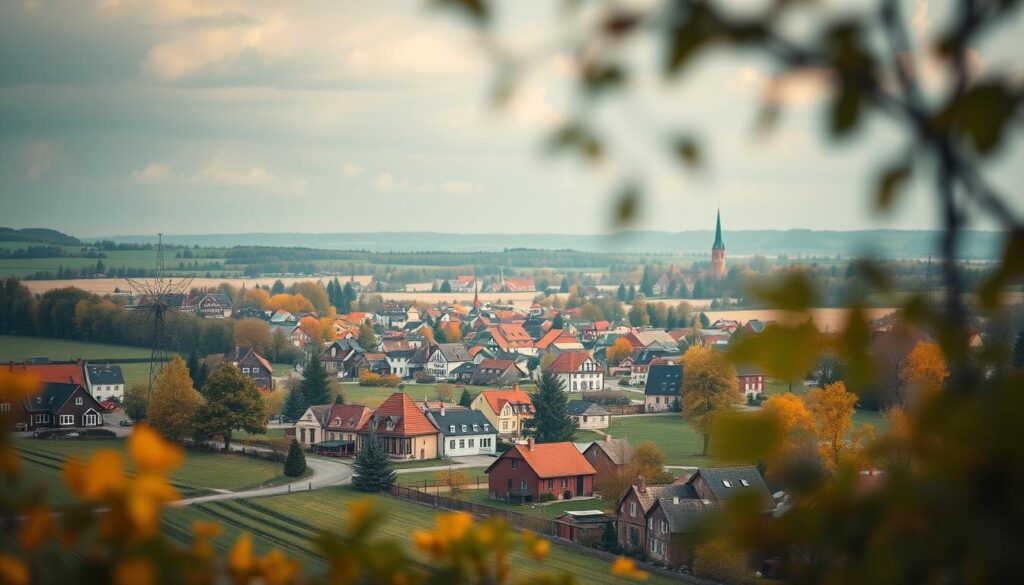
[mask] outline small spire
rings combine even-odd
[[[713,245],[712,250],[724,250],[725,246],[722,238],[722,234],[720,214],[720,208],[717,213],[716,226],[716,231],[715,240]]]

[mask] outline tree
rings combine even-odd
[[[468,389],[463,389],[462,393],[459,400],[459,405],[463,407],[468,408],[472,405],[473,400],[473,396],[469,393]]]
[[[633,303],[627,315],[629,323],[632,327],[643,327],[649,323],[649,317],[646,310],[646,303],[640,299],[636,299]]]
[[[625,284],[620,282],[616,295],[619,301],[625,302],[627,295]]]
[[[186,363],[193,388],[201,387],[201,383],[197,382],[197,377],[199,374],[200,362],[195,348],[193,347],[190,352]]]
[[[269,325],[267,322],[257,318],[245,318],[236,322],[234,328],[234,343],[236,346],[252,348],[257,353],[263,355],[268,354],[272,346],[272,340]]]
[[[293,438],[284,462],[284,474],[289,477],[299,477],[303,475],[306,469],[306,461],[304,453],[297,440]]]
[[[452,322],[442,327],[442,337],[444,342],[449,343],[459,343],[462,339],[462,333],[460,325],[458,323]]]
[[[1013,358],[1012,362],[1014,367],[1019,369],[1024,368],[1024,329],[1017,334],[1013,349]]]
[[[606,354],[609,365],[618,365],[627,357],[631,355],[633,351],[632,345],[624,338],[620,337],[607,349]]]
[[[674,476],[666,470],[665,466],[667,462],[664,454],[654,442],[644,442],[637,446],[632,456],[633,477],[643,476],[648,485],[663,485],[672,483]]]
[[[815,388],[809,391],[805,398],[806,405],[814,417],[814,429],[819,445],[819,452],[825,463],[831,469],[836,469],[844,455],[850,447],[845,437],[851,427],[857,396],[847,391],[844,383],[840,381],[829,385],[824,388]]]
[[[689,348],[683,357],[683,384],[681,406],[683,417],[691,422],[703,436],[703,447],[702,454],[707,455],[710,441],[710,432],[715,416],[729,410],[742,399],[735,370],[723,355],[716,351],[700,345],[696,345]]]
[[[125,392],[124,404],[125,414],[131,419],[135,421],[140,421],[145,420],[148,406],[148,400],[147,396],[149,391],[145,386],[136,383]]]
[[[448,403],[452,402],[454,397],[454,393],[453,389],[451,385],[446,383],[441,383],[436,386],[436,391],[438,399],[442,402]]]
[[[327,292],[324,287],[320,282],[306,281],[295,283],[295,293],[309,300],[316,312],[321,315],[327,313],[331,305]]]
[[[815,440],[814,425],[814,416],[801,398],[791,393],[773,395],[762,403],[762,412],[776,421],[781,439],[772,451],[766,462],[769,478],[775,478],[782,469],[805,453],[814,451]]]
[[[754,580],[748,567],[748,560],[746,555],[723,539],[719,538],[701,544],[694,549],[693,574],[720,583],[735,585],[745,584]]]
[[[567,276],[562,279],[560,286],[559,292],[564,293],[569,293],[570,282]]]
[[[282,415],[289,421],[295,421],[301,418],[310,405],[306,402],[299,383],[292,378],[289,382],[288,394],[282,408]]]
[[[939,391],[950,374],[944,356],[940,347],[935,343],[919,341],[908,355],[900,371],[900,380],[908,392],[916,390],[928,392]]]
[[[436,479],[439,486],[447,488],[448,496],[454,499],[461,499],[465,494],[470,481],[470,477],[466,472],[459,469],[450,469],[440,471],[436,473]]]
[[[253,288],[246,291],[242,298],[241,303],[242,307],[250,307],[262,310],[266,308],[269,302],[270,296],[268,292],[260,288]]]
[[[449,280],[445,279],[441,283],[439,290],[439,292],[444,293],[451,293],[452,291],[451,285]]]
[[[304,403],[309,406],[328,404],[332,403],[330,392],[330,386],[327,373],[321,361],[317,352],[313,352],[303,372],[300,388]]]
[[[201,360],[199,364],[198,371],[193,384],[193,387],[198,389],[203,387],[209,376],[209,365],[205,360]]]
[[[356,457],[353,464],[354,475],[352,479],[352,485],[358,490],[368,492],[380,492],[388,490],[394,483],[396,478],[396,473],[392,466],[390,459],[384,449],[382,441],[377,437],[375,430],[371,429],[370,434],[365,438],[363,449]]]
[[[270,290],[270,295],[277,295],[284,294],[286,290],[285,286],[281,280],[277,279],[273,284]]]
[[[360,323],[357,339],[357,342],[367,351],[371,351],[377,347],[377,339],[373,328],[367,320]]]
[[[193,427],[193,420],[196,411],[201,402],[201,396],[194,390],[187,366],[180,357],[176,356],[162,368],[148,400],[146,411],[146,420],[155,430],[168,439],[177,441],[191,434]]]
[[[613,522],[610,521],[605,523],[600,540],[599,547],[603,550],[613,553],[617,553],[619,549],[618,535]]]
[[[282,310],[295,314],[314,311],[314,307],[310,301],[302,295],[281,293],[282,294],[275,294],[268,299],[266,308],[273,311]]]
[[[335,393],[334,400],[334,404],[339,405],[345,405],[345,400],[344,393],[340,389]]]
[[[564,381],[556,375],[550,372],[543,372],[538,387],[538,392],[531,395],[535,411],[534,418],[525,420],[526,434],[532,437],[539,443],[549,443],[573,441],[575,433],[575,425],[567,413],[568,400]]]
[[[243,430],[251,434],[262,434],[266,432],[266,426],[268,417],[265,404],[259,390],[251,379],[243,374],[236,366],[224,364],[211,374],[202,390],[206,402],[198,408],[195,419],[196,430],[206,436],[220,434],[223,438],[225,451],[229,451],[232,432],[236,430]]]

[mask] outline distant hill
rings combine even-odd
[[[171,244],[226,247],[237,246],[260,246],[303,247],[337,250],[365,250],[375,252],[411,252],[415,251],[474,252],[500,251],[509,248],[552,249],[569,249],[587,252],[621,252],[687,254],[708,254],[714,235],[710,230],[677,232],[633,231],[609,235],[531,234],[452,234],[425,232],[325,233],[256,233],[232,234],[164,235],[164,241]],[[849,231],[784,230],[743,230],[723,232],[729,255],[765,255],[866,256],[892,258],[921,258],[938,253],[939,232],[919,230],[871,230]],[[996,259],[1002,249],[1006,234],[991,231],[965,231],[959,256],[966,259]],[[156,240],[151,236],[115,236],[102,238],[121,243],[150,243]]]
[[[65,234],[56,230],[41,228],[29,228],[17,229],[4,227],[0,227],[0,241],[9,241],[35,243],[44,243],[58,245],[81,245],[82,243],[78,238]]]

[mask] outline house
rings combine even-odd
[[[273,370],[269,361],[255,352],[252,348],[237,346],[223,356],[223,362],[232,364],[240,369],[243,374],[252,379],[258,388],[265,393],[273,390]]]
[[[765,377],[763,371],[751,365],[737,365],[736,370],[739,389],[747,399],[757,398],[761,396],[764,390],[764,383]]]
[[[103,409],[98,400],[89,393],[82,384],[70,382],[44,382],[39,392],[31,396],[16,399],[8,396],[0,396],[0,412],[11,413],[14,431],[31,431],[48,428],[97,427],[103,425]]]
[[[602,485],[600,481],[607,477],[618,477],[624,467],[632,461],[634,451],[632,446],[626,439],[614,438],[606,434],[601,440],[590,443],[582,452],[583,456],[596,469],[598,485]]]
[[[408,395],[403,392],[395,392],[388,397],[373,413],[359,434],[360,438],[359,450],[371,432],[375,432],[385,451],[390,457],[398,459],[433,459],[438,457],[438,429],[430,419],[419,409]]]
[[[566,541],[574,542],[588,546],[594,546],[600,541],[606,525],[610,522],[614,524],[614,519],[600,510],[574,510],[566,512],[555,519],[555,536]]]
[[[277,309],[270,317],[271,324],[294,324],[298,322],[298,318],[291,313],[282,309]]]
[[[657,499],[647,515],[648,521],[648,530],[644,547],[648,559],[673,567],[689,566],[693,561],[693,553],[691,546],[692,538],[687,537],[694,532],[702,515],[713,508],[713,504],[705,500],[683,497],[673,494],[671,490],[666,490]]]
[[[125,382],[120,365],[111,365],[85,364],[85,380],[88,391],[97,401],[112,400],[119,402],[123,401],[125,389]]]
[[[525,502],[539,502],[548,499],[566,499],[592,495],[596,471],[571,442],[536,444],[531,437],[525,445],[516,445],[504,453],[486,469],[490,497],[498,500]]]
[[[645,348],[657,342],[675,347],[677,342],[667,331],[661,330],[635,330],[628,333],[623,337],[631,344],[634,349]]]
[[[473,361],[465,347],[460,343],[443,343],[437,344],[435,350],[425,364],[425,372],[439,380],[446,380],[450,379],[450,375],[453,370],[464,363]]]
[[[488,328],[495,344],[501,351],[509,353],[523,353],[529,355],[535,355],[537,350],[535,349],[533,340],[524,328],[521,322],[515,323],[502,323]]]
[[[697,498],[707,500],[713,503],[719,503],[743,493],[752,492],[758,495],[765,503],[766,509],[770,509],[772,501],[771,493],[760,473],[755,466],[739,466],[737,467],[707,468],[699,468],[689,479],[687,484],[691,486],[695,492]]]
[[[410,360],[417,350],[413,348],[407,349],[394,349],[386,352],[386,359],[391,373],[401,378],[406,379],[411,378]]]
[[[564,390],[574,392],[585,390],[600,390],[604,388],[604,374],[603,367],[586,352],[576,351],[562,353],[547,367],[547,371],[555,374],[564,384]]]
[[[439,409],[432,409],[427,412],[427,416],[439,430],[439,439],[440,455],[444,457],[451,457],[471,455],[490,455],[496,453],[497,435],[496,430],[482,413],[477,410],[458,408],[448,408],[442,404]]]
[[[358,433],[365,427],[373,412],[370,408],[362,405],[332,405],[327,414],[321,441],[312,445],[314,452],[318,454],[337,456],[354,456],[358,450]]]
[[[584,400],[570,400],[567,405],[567,413],[577,428],[584,429],[604,429],[609,427],[611,416],[610,412],[598,404]]]
[[[86,386],[83,367],[80,363],[65,364],[43,363],[9,363],[6,367],[10,373],[30,374],[41,382],[65,383]]]
[[[300,445],[307,448],[316,443],[324,440],[324,433],[326,429],[331,409],[334,405],[327,404],[325,405],[314,405],[309,407],[306,411],[294,424],[294,436]]]
[[[270,315],[265,311],[256,307],[247,306],[234,310],[231,315],[232,319],[238,320],[248,318],[254,318],[266,321],[269,321]]]
[[[502,438],[513,438],[518,437],[523,427],[523,422],[533,417],[535,410],[529,394],[515,386],[512,390],[504,390],[484,391],[477,395],[471,404],[471,408],[482,412]]]
[[[667,364],[656,364],[650,366],[644,390],[645,398],[645,412],[662,412],[671,410],[677,407],[681,398],[683,371],[681,365]]]
[[[469,383],[478,370],[478,365],[473,362],[464,362],[450,372],[449,379],[458,384],[464,384]]]
[[[620,499],[616,508],[618,539],[620,547],[627,551],[640,552],[647,548],[648,534],[648,522],[649,514],[663,492],[671,488],[675,492],[688,491],[684,484],[673,484],[669,486],[647,486],[645,479],[641,475],[636,484],[630,486]],[[693,493],[687,492],[692,499]]]
[[[345,377],[357,377],[359,371],[369,367],[369,362],[366,356],[366,351],[355,339],[342,339],[332,342],[320,355],[320,360],[328,373],[336,374],[338,378]]]
[[[511,387],[517,383],[521,375],[521,371],[517,366],[515,361],[510,359],[484,359],[480,361],[474,374],[470,379],[470,383],[476,385],[485,385],[499,387]]]
[[[197,292],[189,295],[182,304],[181,309],[182,313],[189,313],[208,318],[227,318],[231,316],[232,312],[232,301],[227,295],[220,293]]]

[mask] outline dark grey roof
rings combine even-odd
[[[680,396],[682,384],[683,374],[681,366],[677,365],[664,365],[658,364],[649,367],[647,379],[645,387],[645,395],[672,396]]]
[[[743,466],[741,467],[704,468],[699,469],[690,481],[691,485],[698,476],[702,477],[715,497],[721,500],[728,499],[748,490],[753,490],[770,500],[772,494],[755,466]]]
[[[427,415],[435,424],[444,436],[461,436],[487,434],[494,434],[496,431],[481,411],[468,409],[446,409],[443,416],[440,410],[430,410]],[[462,431],[462,425],[466,425],[466,431]],[[477,425],[477,430],[473,430],[473,424]],[[453,424],[456,430],[450,429]]]
[[[478,365],[472,362],[466,362],[461,364],[455,368],[451,370],[450,374],[475,374],[478,368]]]
[[[658,505],[663,511],[669,525],[670,533],[676,534],[692,531],[700,516],[714,505],[699,499],[692,499],[665,493],[672,490],[665,490],[658,499]]]
[[[471,361],[472,359],[465,346],[460,343],[443,343],[437,345],[437,348],[445,359],[450,362],[459,361]]]
[[[417,349],[413,348],[414,349],[404,349],[394,350],[386,352],[387,357],[391,358],[404,359],[409,359],[416,353]]]
[[[125,383],[121,367],[117,365],[99,365],[87,364],[86,369],[89,382],[94,385],[98,384],[107,385],[122,385]]]
[[[753,376],[764,375],[763,371],[755,365],[749,364],[739,364],[735,368],[738,376]]]
[[[566,411],[568,415],[573,415],[577,416],[584,415],[591,415],[596,416],[607,415],[610,413],[601,406],[593,402],[582,400],[571,400],[567,403],[567,407]]]
[[[32,412],[48,412],[53,413],[63,406],[80,386],[72,383],[62,383],[46,382],[40,392],[33,396],[25,399],[26,410]],[[96,407],[99,403],[87,392],[83,392],[84,397],[93,402]]]

